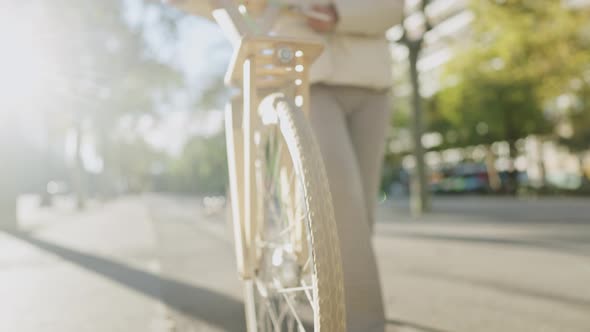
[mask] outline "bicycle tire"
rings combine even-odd
[[[276,96],[273,102],[277,121],[275,125],[283,139],[293,166],[295,177],[301,186],[307,217],[305,218],[311,254],[311,261],[313,273],[313,324],[313,331],[341,332],[346,330],[343,278],[339,245],[331,196],[325,169],[317,143],[305,116],[301,110],[293,105],[288,99]],[[253,325],[252,320],[258,320],[256,307],[257,285],[254,281],[246,281],[245,294],[246,315],[250,332],[268,330],[259,326],[259,322]],[[265,197],[264,188],[257,187],[259,197]],[[270,330],[276,331],[276,326]]]

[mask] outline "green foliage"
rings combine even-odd
[[[170,67],[157,61],[153,52],[147,47],[141,30],[130,27],[122,18],[123,6],[122,1],[108,0],[98,2],[87,0],[78,1],[70,0],[57,0],[47,9],[54,22],[52,37],[67,41],[59,45],[60,59],[60,76],[69,88],[61,95],[71,106],[73,112],[81,112],[95,119],[97,125],[108,127],[114,123],[122,113],[134,112],[139,113],[152,111],[155,105],[154,100],[155,95],[180,82],[178,73]]]
[[[478,0],[470,4],[475,16],[473,23],[474,32],[457,48],[457,56],[447,65],[444,83],[446,88],[439,92],[434,112],[438,118],[437,124],[447,130],[452,141],[459,145],[487,144],[500,140],[512,142],[531,134],[549,134],[553,128],[543,107],[551,100],[562,94],[570,91],[571,82],[587,70],[590,62],[589,39],[583,33],[590,21],[589,10],[572,10],[565,7],[561,1],[508,0],[504,1]]]
[[[584,152],[590,148],[590,84],[586,84],[576,93],[576,102],[567,110],[566,119],[564,119],[571,127],[571,134],[566,137],[560,137],[559,142],[570,149],[574,153]]]
[[[116,155],[117,165],[117,170],[109,170],[108,176],[118,176],[123,182],[125,190],[133,192],[142,192],[150,189],[152,177],[160,165],[165,162],[166,156],[162,153],[156,150],[140,137],[129,140],[123,140],[113,147],[110,153]]]
[[[131,134],[140,118],[146,114],[154,114],[165,103],[168,95],[178,89],[182,83],[180,74],[170,65],[160,62],[155,51],[148,46],[141,26],[133,27],[124,19],[124,2],[116,0],[93,1],[89,0],[57,0],[44,7],[52,24],[48,33],[51,37],[65,42],[55,45],[60,56],[56,65],[60,81],[64,88],[54,90],[55,105],[61,113],[69,114],[70,127],[83,128],[86,135],[94,136],[96,148],[103,161],[102,185],[106,195],[120,185],[139,190],[145,186],[145,179],[150,163],[145,157],[150,147],[136,134]],[[121,121],[127,121],[127,126],[120,126]],[[136,136],[130,141],[129,136]]]
[[[471,8],[475,14],[473,37],[471,41],[469,57],[477,61],[480,70],[508,80],[535,82],[539,98],[544,99],[553,98],[568,90],[573,78],[580,75],[590,62],[590,36],[588,32],[590,21],[590,12],[589,8],[573,9],[566,7],[564,1],[552,0],[547,1],[513,0],[500,1],[490,0],[472,0]],[[473,64],[473,60],[467,62]]]
[[[185,192],[188,193],[211,194],[224,194],[228,179],[225,138],[225,134],[221,133],[211,137],[206,137],[198,136],[193,138],[186,144],[183,152],[179,158],[174,160],[170,169],[167,175],[168,179],[165,190]]]
[[[465,76],[461,83],[441,91],[438,97],[438,129],[442,131],[446,127],[446,140],[452,140],[455,145],[462,145],[490,144],[496,141],[505,140],[512,142],[531,134],[539,134],[548,132],[550,128],[548,120],[544,116],[534,89],[534,84],[530,82],[506,81],[498,80],[484,76],[479,76],[477,72],[471,72]]]

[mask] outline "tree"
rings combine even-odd
[[[412,85],[412,131],[413,151],[415,159],[415,168],[411,180],[411,207],[413,215],[419,215],[430,210],[430,200],[429,189],[426,166],[424,158],[424,148],[422,142],[422,136],[424,132],[424,124],[422,106],[423,101],[420,92],[420,80],[417,65],[423,47],[425,34],[432,29],[432,25],[426,15],[426,8],[432,0],[421,0],[417,15],[421,15],[424,21],[424,25],[421,31],[411,31],[403,24],[403,31],[400,42],[407,47],[408,51],[411,83]]]
[[[227,163],[225,149],[225,137],[224,133],[220,133],[210,137],[197,136],[192,138],[185,146],[182,155],[174,161],[171,167],[168,171],[168,175],[172,180],[172,188],[167,188],[176,191],[191,193],[210,194],[221,194],[225,193],[227,181]]]
[[[166,155],[153,147],[143,139],[140,135],[125,139],[121,139],[115,148],[110,152],[117,155],[118,167],[116,171],[119,179],[118,188],[113,188],[113,190],[126,190],[127,192],[138,193],[144,192],[151,189],[151,182],[153,176],[162,171],[161,169],[168,159]]]
[[[156,51],[149,48],[144,37],[142,27],[132,27],[123,17],[124,3],[116,0],[90,1],[57,0],[48,9],[55,20],[55,35],[69,42],[61,46],[62,56],[61,60],[62,70],[61,75],[69,88],[61,95],[63,104],[74,116],[73,128],[88,132],[76,134],[81,138],[87,135],[93,135],[97,150],[102,160],[101,192],[105,196],[111,196],[119,180],[117,172],[119,160],[115,147],[120,144],[120,137],[117,133],[121,120],[138,121],[145,113],[154,113],[157,107],[163,103],[167,93],[179,86],[181,82],[179,73],[172,66],[161,62]],[[82,162],[75,162],[78,168],[84,167]],[[78,169],[75,173],[82,174],[84,169]],[[125,126],[127,131],[134,126]],[[81,160],[80,156],[76,156],[75,160]],[[78,178],[77,184],[84,182]],[[79,186],[78,191],[84,190]]]
[[[512,0],[499,1],[487,0],[471,0],[470,9],[476,14],[473,23],[474,32],[468,46],[479,61],[480,65],[488,71],[496,71],[497,76],[504,75],[507,79],[536,82],[536,88],[539,98],[546,100],[554,98],[569,90],[573,79],[578,78],[587,70],[590,62],[590,40],[586,31],[590,17],[590,11],[588,7],[574,9],[566,6],[566,1],[548,1]]]
[[[563,121],[566,121],[565,125],[569,127],[570,131],[559,136],[559,143],[567,147],[573,153],[577,155],[579,161],[582,179],[587,183],[590,180],[584,169],[584,156],[590,147],[590,82],[582,85],[576,92],[573,99],[575,100],[568,109]]]
[[[440,108],[443,116],[455,127],[460,144],[489,144],[496,141],[508,141],[512,160],[516,157],[516,141],[529,135],[546,135],[552,132],[546,105],[553,99],[569,91],[573,81],[578,80],[579,74],[587,71],[590,58],[588,43],[581,35],[582,29],[588,21],[588,10],[573,10],[564,6],[561,1],[549,1],[545,2],[521,0],[491,1],[471,1],[471,9],[474,13],[473,31],[458,48],[456,57],[446,66],[445,87],[439,94]]]
[[[485,145],[490,155],[489,147],[493,142],[506,141],[510,148],[510,158],[512,163],[517,156],[516,141],[532,134],[542,135],[550,132],[551,128],[549,120],[543,114],[540,102],[535,93],[534,83],[529,82],[505,81],[486,76],[476,71],[470,71],[464,74],[462,82],[439,92],[438,99],[440,115],[450,124],[454,131],[453,144],[457,146],[464,146]],[[493,159],[488,157],[487,167],[489,172],[494,168]],[[512,178],[511,188],[516,188],[516,179]],[[498,184],[496,180],[492,188],[497,189]],[[491,178],[495,178],[494,173],[490,172]]]

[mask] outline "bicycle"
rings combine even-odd
[[[231,199],[238,274],[245,282],[245,310],[248,331],[345,331],[345,311],[340,250],[331,198],[322,158],[305,114],[309,113],[309,67],[322,51],[323,45],[318,42],[269,35],[277,16],[284,10],[296,11],[301,15],[322,16],[304,8],[250,0],[247,4],[229,0],[209,0],[212,15],[233,44],[235,48],[226,77],[227,84],[241,87],[241,95],[234,98],[226,110],[226,131]]]

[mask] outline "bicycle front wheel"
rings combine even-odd
[[[278,97],[271,97],[273,107],[265,107],[262,116],[275,119],[265,126],[256,160],[256,173],[257,203],[260,213],[254,245],[249,249],[255,251],[257,269],[254,278],[246,282],[245,293],[246,316],[249,331],[345,331],[345,316],[341,258],[331,198],[325,170],[317,144],[303,113],[284,98]]]

